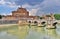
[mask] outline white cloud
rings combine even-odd
[[[46,0],[44,1],[39,5],[42,6],[42,10],[46,11],[45,12],[49,11],[47,12],[56,12],[60,11],[60,0]]]
[[[30,5],[27,3],[25,4],[23,4],[22,7],[27,8],[30,13],[30,15],[36,15],[36,14],[39,9],[39,5],[35,5],[35,6]],[[9,2],[2,0],[0,1],[4,3],[1,5],[9,5],[7,6],[12,8],[16,7],[14,8],[20,7],[20,5],[16,5],[15,1],[14,3],[13,1],[12,3],[8,1]]]
[[[4,0],[0,0],[0,4],[5,4],[5,1]]]
[[[27,3],[21,6],[24,8],[27,8],[28,12],[29,10],[29,15],[36,15],[37,11],[40,9],[39,6],[39,5],[32,6]]]
[[[12,15],[12,13],[6,13],[6,15]]]
[[[35,15],[44,14],[52,12],[57,12],[55,13],[59,12],[60,14],[60,0],[44,0],[44,1],[40,3],[40,5],[37,4],[33,6],[28,4],[28,3],[22,5],[22,7],[27,8],[30,13],[30,15]],[[20,7],[20,5],[16,5],[16,3],[15,2],[11,2],[7,1],[9,2],[2,0],[0,2],[0,4],[8,4],[8,7],[15,8]]]
[[[37,8],[35,9],[32,8],[30,12],[32,15],[38,15],[49,14],[51,12],[56,13],[60,13],[60,0],[44,0],[39,6],[38,3],[36,7],[36,5],[32,7]],[[38,10],[38,8],[39,8],[39,9]]]
[[[6,15],[6,13],[0,13],[0,15]]]
[[[17,6],[14,1],[12,4],[11,2],[7,2],[9,7],[14,8],[12,7],[17,7]]]
[[[42,2],[41,5],[41,6],[44,5],[44,7],[49,7],[58,5],[56,6],[60,6],[60,0],[46,0]]]
[[[29,15],[36,15],[36,14],[39,9],[38,8],[36,9],[32,9],[28,12],[30,12]]]
[[[0,13],[0,15],[12,15],[12,13]]]
[[[32,6],[27,3],[25,4],[23,4],[22,7],[27,8],[31,8]]]
[[[11,2],[3,0],[0,0],[0,5],[7,5],[7,6],[12,8],[15,7],[19,7],[14,3],[16,2]]]

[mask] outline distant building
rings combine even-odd
[[[3,17],[2,19],[9,20],[19,19],[17,20],[21,19],[36,19],[38,17],[36,16],[29,16],[29,10],[28,12],[25,8],[19,7],[16,11],[12,11],[12,15],[8,15]]]

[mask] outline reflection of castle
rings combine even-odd
[[[22,8],[18,8],[16,11],[12,11],[12,15],[8,15],[3,17],[3,19],[11,20],[18,19],[26,19],[26,18],[30,19],[34,19],[38,16],[29,16],[29,12],[24,8],[20,7]]]

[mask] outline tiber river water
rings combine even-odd
[[[7,28],[0,28],[0,39],[60,39],[60,26],[58,25],[57,24],[57,29],[47,29],[44,27],[31,26],[30,29],[28,26],[24,26],[20,27],[16,26]]]

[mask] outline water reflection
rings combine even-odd
[[[56,29],[46,29],[43,27],[31,26],[32,27],[26,26],[19,26],[16,28],[17,27],[9,29],[4,31],[5,32],[0,31],[0,39],[4,39],[2,38],[8,39],[8,38],[11,39],[9,38],[14,39],[14,38],[17,39],[59,39],[60,37],[60,33],[59,35],[57,31],[58,29],[58,28]],[[60,32],[60,31],[59,30],[59,32]],[[3,35],[3,36],[2,37],[2,35]],[[15,38],[15,36],[16,36],[16,37]],[[5,38],[5,37],[6,37],[7,38]],[[59,28],[59,29],[60,29],[60,28]]]
[[[25,39],[25,38],[28,34],[29,30],[28,26],[24,26],[26,27],[21,27],[19,28],[19,32],[17,33],[19,33],[18,37],[20,38],[18,39]]]
[[[0,39],[18,39],[16,36],[9,34],[8,35],[6,31],[2,31],[1,33],[0,31]]]
[[[23,27],[19,26],[17,30],[8,30],[8,33],[15,35],[20,39],[24,39],[28,33],[29,31],[29,30],[28,26]]]
[[[37,27],[36,29],[36,33],[37,32],[41,34],[45,33],[45,31],[44,27]]]
[[[44,34],[42,33],[45,33],[44,27],[42,27],[32,26],[29,31],[29,33],[26,38],[27,39],[43,39],[44,38]]]
[[[52,39],[57,39],[57,34],[56,29],[46,29],[46,32],[47,38]]]

